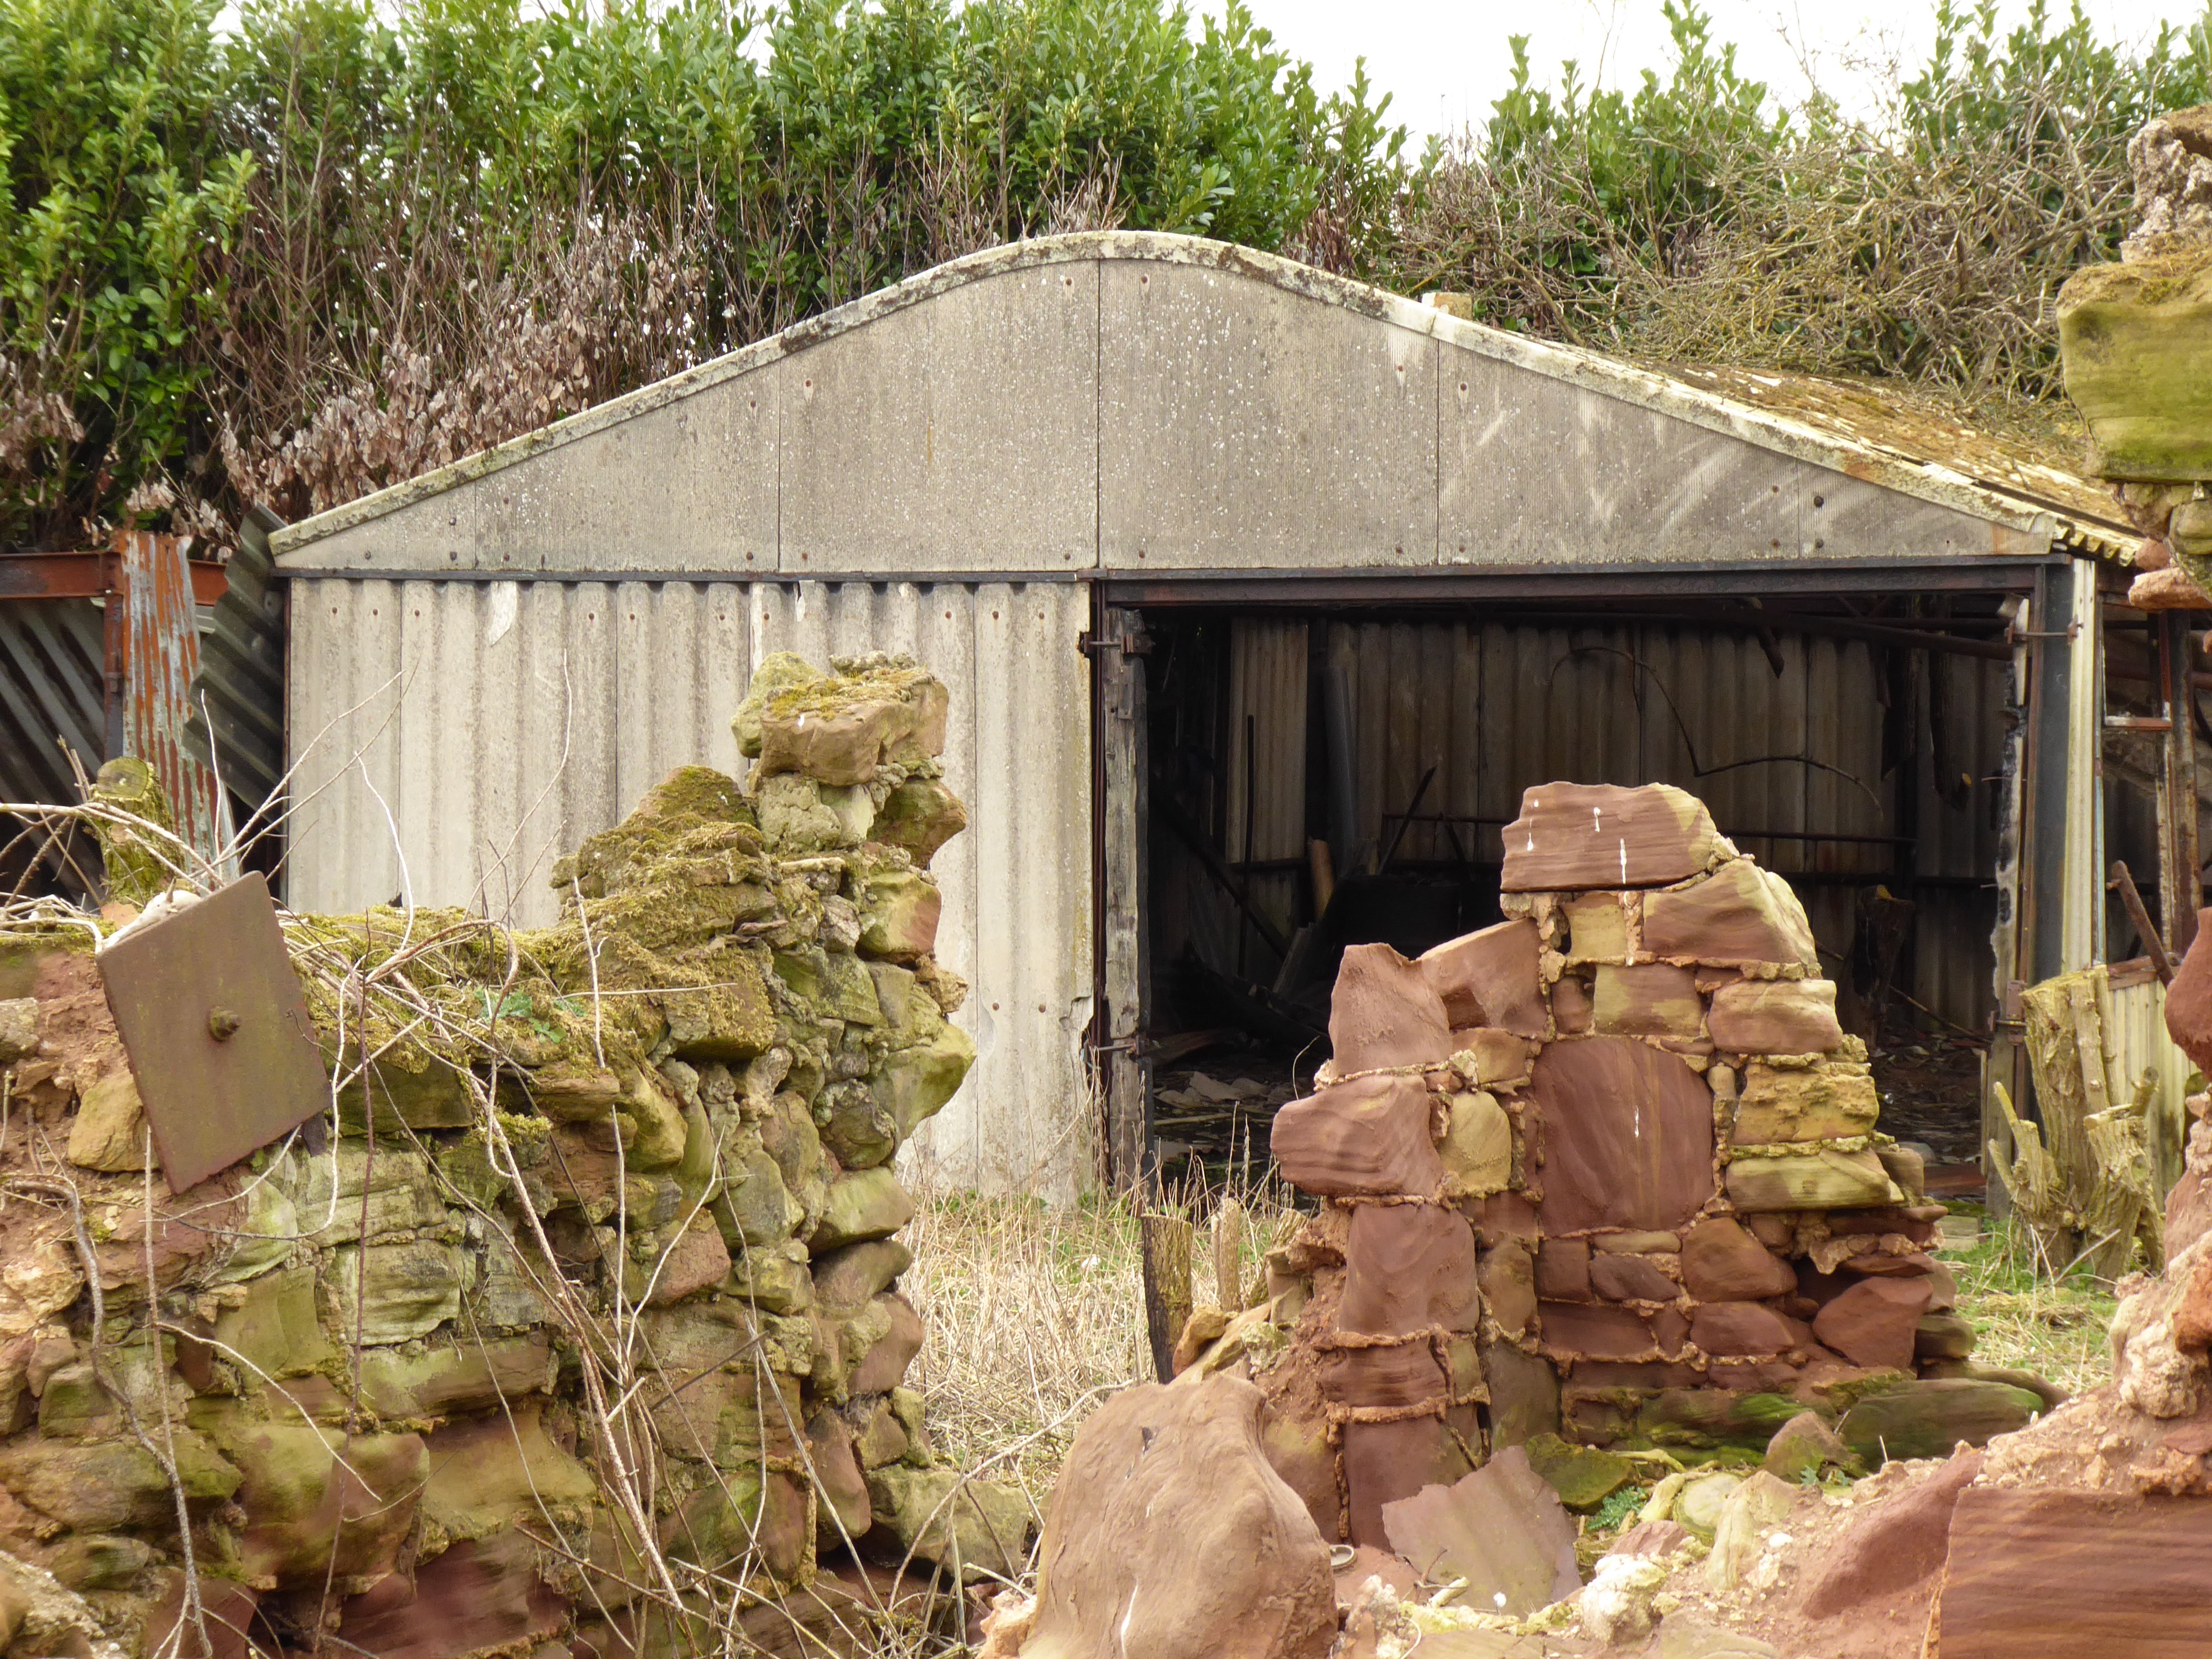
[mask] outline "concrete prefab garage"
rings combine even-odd
[[[1311,842],[1479,893],[1522,787],[1549,779],[1678,782],[1708,797],[1722,829],[1803,884],[1825,947],[1847,951],[1855,890],[1894,881],[1923,909],[1907,988],[1946,1019],[1996,1023],[1992,1073],[2008,1076],[2008,988],[2102,953],[2102,813],[2094,791],[2104,708],[2100,595],[2134,541],[2076,479],[2013,464],[1966,434],[1825,407],[1756,376],[1698,384],[1510,335],[1265,255],[1187,238],[1109,232],[1029,242],[963,259],[507,446],[289,528],[271,539],[290,586],[291,902],[337,911],[405,896],[532,923],[554,914],[550,862],[683,761],[740,767],[727,719],[764,654],[913,651],[953,690],[947,774],[973,822],[941,854],[944,959],[974,985],[963,1012],[980,1057],[960,1096],[916,1142],[947,1180],[1061,1196],[1144,1155],[1150,1057],[1183,994],[1160,970],[1194,950],[1271,988],[1313,906]],[[1899,662],[1917,664],[1917,744],[1884,729]]]

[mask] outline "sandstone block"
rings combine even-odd
[[[970,1478],[951,1469],[918,1469],[890,1464],[870,1472],[867,1478],[873,1520],[900,1552],[964,1577],[985,1573],[1007,1580],[1018,1576],[1026,1565],[1031,1517],[1029,1503],[1017,1488],[1001,1482]]]
[[[1946,1457],[1960,1441],[1980,1447],[1996,1436],[2024,1428],[2045,1404],[2035,1393],[2001,1382],[1972,1379],[1932,1379],[1905,1383],[1863,1397],[1845,1413],[1837,1427],[1839,1436],[1869,1467],[1891,1458]]]
[[[545,1430],[539,1411],[534,1406],[486,1418],[451,1423],[422,1437],[428,1472],[420,1493],[422,1514],[455,1540],[484,1539],[526,1519],[536,1528],[566,1511],[571,1516],[594,1503],[599,1490],[590,1470],[567,1453]]]
[[[1691,1339],[1708,1354],[1723,1356],[1765,1356],[1783,1353],[1799,1346],[1797,1336],[1783,1316],[1759,1304],[1722,1301],[1700,1306],[1692,1317]]]
[[[1269,1133],[1272,1154],[1285,1178],[1305,1191],[1323,1194],[1435,1194],[1442,1184],[1444,1170],[1430,1136],[1430,1095],[1418,1077],[1383,1074],[1325,1086],[1314,1096],[1291,1103],[1276,1112]]]
[[[1328,1352],[1319,1368],[1319,1381],[1324,1397],[1334,1404],[1354,1407],[1410,1407],[1437,1405],[1447,1395],[1447,1379],[1431,1348],[1424,1342]]]
[[[933,758],[943,748],[950,698],[944,684],[926,671],[910,663],[794,681],[770,692],[757,708],[759,769],[763,775],[795,771],[832,786],[867,783],[884,763],[911,764]]]
[[[1424,1203],[1386,1206],[1362,1205],[1354,1209],[1348,1228],[1342,1296],[1338,1313],[1339,1328],[1350,1334],[1395,1335],[1437,1328],[1456,1331],[1474,1330],[1480,1313],[1473,1229],[1457,1210]]]
[[[886,1052],[869,1076],[869,1086],[875,1101],[888,1113],[902,1143],[951,1101],[975,1061],[975,1051],[972,1040],[957,1026],[943,1023],[928,1042]]]
[[[249,1393],[264,1380],[303,1374],[316,1370],[333,1350],[318,1318],[315,1269],[310,1265],[268,1274],[251,1283],[242,1303],[222,1311],[215,1321],[213,1335],[222,1346],[216,1353],[243,1370],[242,1385]]]
[[[1528,1333],[1535,1315],[1536,1303],[1533,1258],[1526,1245],[1518,1241],[1506,1241],[1482,1253],[1478,1273],[1482,1298],[1499,1331],[1510,1339],[1517,1339]]]
[[[2136,1498],[2061,1488],[1972,1486],[1960,1493],[1951,1522],[1949,1548],[1939,1602],[1943,1659],[2063,1659],[2101,1653],[2136,1659],[2181,1659],[2202,1651],[2212,1626],[2212,1577],[2203,1568],[2212,1553],[2212,1505],[2201,1498],[2154,1497]]]
[[[1826,1303],[1814,1319],[1814,1331],[1822,1343],[1855,1364],[1872,1370],[1909,1370],[1913,1361],[1916,1331],[1933,1291],[1924,1279],[1882,1278],[1861,1279]]]
[[[1492,1449],[1523,1444],[1538,1433],[1557,1432],[1560,1425],[1559,1373],[1549,1362],[1506,1341],[1483,1344],[1480,1360],[1488,1392]]]
[[[1598,1296],[1617,1302],[1637,1301],[1672,1302],[1681,1294],[1681,1287],[1649,1259],[1642,1255],[1601,1253],[1590,1261],[1590,1285]]]
[[[1446,1060],[1454,1051],[1445,1006],[1421,966],[1403,957],[1386,944],[1367,944],[1346,947],[1333,992],[1329,1030],[1334,1071],[1339,1076],[1379,1067],[1415,1066]]]
[[[1872,1152],[1845,1153],[1825,1147],[1805,1154],[1735,1158],[1727,1168],[1727,1197],[1741,1212],[1831,1209],[1881,1204],[1892,1189],[1887,1174]]]
[[[1860,1511],[1841,1528],[1826,1548],[1806,1565],[1799,1603],[1806,1616],[1824,1620],[1891,1600],[1940,1571],[1945,1561],[1953,1514],[1960,1492],[1982,1471],[1983,1454],[1972,1450],[1949,1458],[1940,1469],[1904,1492]]]
[[[1049,1504],[1039,1552],[1036,1619],[1024,1651],[1067,1659],[1117,1659],[1123,1652],[1183,1659],[1322,1659],[1336,1635],[1335,1599],[1326,1546],[1304,1503],[1274,1471],[1261,1447],[1260,1389],[1233,1377],[1219,1375],[1195,1386],[1170,1389],[1144,1384],[1113,1396],[1079,1430]],[[1118,1547],[1100,1549],[1100,1539],[1120,1540]]]
[[[428,1240],[406,1243],[343,1247],[325,1256],[320,1288],[331,1304],[337,1329],[366,1345],[393,1344],[425,1336],[460,1313],[460,1261],[452,1247]]]
[[[1540,1435],[1531,1440],[1524,1449],[1533,1471],[1556,1492],[1566,1509],[1585,1513],[1595,1510],[1606,1498],[1633,1480],[1634,1468],[1626,1459],[1597,1449],[1569,1444],[1556,1435]]]
[[[906,849],[918,867],[927,868],[936,849],[967,827],[968,817],[963,802],[938,779],[913,778],[890,791],[876,812],[871,833],[872,840]]]
[[[364,1350],[360,1368],[362,1396],[380,1416],[391,1419],[440,1417],[499,1408],[533,1395],[550,1393],[557,1373],[549,1333],[541,1330],[504,1339],[463,1341],[458,1347],[431,1346],[419,1354],[393,1348]]]
[[[1584,979],[1570,974],[1558,979],[1548,997],[1551,1016],[1560,1037],[1589,1034],[1593,1030],[1594,1009],[1589,986]]]
[[[884,1238],[851,1245],[820,1256],[813,1264],[812,1274],[816,1297],[826,1309],[841,1310],[861,1307],[887,1289],[912,1265],[912,1251],[895,1239]]]
[[[915,1203],[890,1169],[876,1169],[842,1176],[830,1184],[821,1218],[809,1242],[810,1249],[817,1255],[848,1244],[889,1237],[913,1218]]]
[[[1589,893],[1571,900],[1562,906],[1568,927],[1566,960],[1576,964],[1626,962],[1630,951],[1629,917],[1626,906],[1633,896],[1627,893]]]
[[[1966,1359],[1972,1352],[1976,1334],[1967,1321],[1954,1314],[1931,1312],[1923,1315],[1916,1327],[1913,1342],[1913,1354],[1916,1361]]]
[[[1731,1127],[1731,1141],[1741,1146],[1823,1140],[1864,1135],[1878,1120],[1879,1097],[1869,1069],[1862,1064],[1829,1060],[1814,1066],[1775,1066],[1754,1060],[1747,1069]]]
[[[1650,1328],[1641,1316],[1626,1309],[1612,1305],[1540,1302],[1539,1316],[1544,1349],[1558,1356],[1602,1359],[1640,1360],[1648,1358],[1657,1347]]]
[[[2061,289],[2057,310],[2067,395],[2082,413],[2093,441],[2088,471],[2108,479],[2179,481],[2212,477],[2212,263],[2201,249],[2187,249],[2122,264],[2090,265],[2075,272]]]
[[[1595,970],[1592,1005],[1593,1030],[1602,1035],[1695,1039],[1699,1034],[1704,1008],[1692,974],[1686,969],[1662,963],[1628,967],[1601,964]]]
[[[838,1412],[823,1411],[807,1426],[808,1451],[819,1501],[817,1540],[817,1551],[828,1552],[868,1532],[872,1523],[872,1505],[865,1474],[856,1452],[853,1434]]]
[[[1710,1036],[1719,1049],[1747,1054],[1800,1054],[1827,1051],[1839,1046],[1843,1035],[1835,1013],[1836,988],[1830,980],[1809,979],[1766,981],[1741,980],[1716,990],[1708,1015]]]
[[[1444,1170],[1443,1194],[1449,1198],[1479,1197],[1505,1188],[1511,1175],[1513,1146],[1510,1120],[1494,1097],[1482,1091],[1468,1091],[1449,1096],[1449,1113],[1447,1133],[1437,1148]]]
[[[889,868],[876,871],[862,878],[853,897],[861,918],[860,947],[864,955],[908,963],[933,951],[942,908],[941,894],[933,882],[918,871]]]
[[[860,1352],[847,1381],[848,1392],[854,1396],[885,1393],[903,1382],[907,1369],[923,1345],[926,1334],[920,1316],[902,1296],[886,1294],[875,1298],[874,1304],[886,1315],[884,1333]]]
[[[295,1423],[241,1424],[219,1437],[223,1451],[240,1471],[241,1482],[233,1499],[247,1516],[239,1539],[240,1564],[252,1578],[274,1578],[277,1589],[323,1583],[325,1578],[372,1580],[392,1571],[398,1551],[416,1522],[416,1495],[429,1474],[424,1441],[416,1435],[354,1435],[299,1425]]]
[[[40,1045],[40,1003],[36,997],[0,997],[0,1064],[9,1064],[37,1054]]]
[[[1540,945],[1536,927],[1527,920],[1510,920],[1436,946],[1419,958],[1419,967],[1443,1005],[1451,1027],[1492,1027],[1527,1039],[1541,1040],[1548,1035],[1538,969]]]
[[[1592,1297],[1591,1263],[1592,1253],[1587,1240],[1547,1237],[1538,1247],[1535,1267],[1535,1282],[1538,1293],[1547,1300],[1582,1302]]]
[[[1736,1220],[1718,1217],[1700,1220],[1684,1235],[1681,1262],[1684,1281],[1691,1294],[1702,1301],[1754,1301],[1794,1293],[1797,1280],[1789,1264],[1771,1254]]]
[[[1504,858],[1500,886],[1506,892],[1662,886],[1698,874],[1728,850],[1701,801],[1671,785],[1632,787],[1553,783],[1524,791],[1519,816],[1504,832]]]
[[[646,1301],[653,1305],[667,1305],[721,1283],[731,1269],[731,1255],[720,1231],[704,1216],[677,1236],[656,1262]]]
[[[1713,1124],[1711,1096],[1702,1080],[1684,1061],[1632,1038],[1597,1037],[1547,1047],[1536,1062],[1530,1093],[1541,1115],[1543,1139],[1543,1224],[1548,1231],[1565,1233],[1603,1227],[1669,1231],[1687,1223],[1712,1194]]]
[[[1464,1447],[1479,1443],[1480,1429],[1472,1407],[1465,1409],[1467,1422],[1455,1437],[1444,1420],[1431,1416],[1384,1422],[1353,1422],[1344,1425],[1341,1453],[1344,1483],[1349,1497],[1350,1543],[1382,1547],[1389,1546],[1382,1513],[1386,1505],[1414,1495],[1428,1486],[1451,1486],[1472,1471]]]
[[[1748,963],[1795,964],[1817,970],[1818,958],[1805,913],[1785,879],[1744,858],[1722,864],[1701,882],[1644,896],[1644,948],[1656,956],[1716,963]]]
[[[0,1444],[0,1481],[21,1504],[80,1533],[172,1527],[175,1517],[172,1492],[159,1462],[132,1441],[58,1442],[27,1434]],[[173,1434],[177,1468],[187,1500],[202,1510],[230,1498],[240,1483],[240,1473],[199,1434],[179,1428]]]
[[[799,1478],[777,1473],[763,1475],[757,1467],[726,1472],[720,1482],[696,1489],[662,1527],[664,1547],[677,1559],[692,1561],[711,1571],[726,1571],[750,1558],[776,1580],[790,1583],[805,1572],[812,1536],[806,1492]]]
[[[1479,1086],[1527,1079],[1534,1051],[1532,1041],[1498,1027],[1455,1027],[1450,1033],[1455,1055],[1472,1055],[1474,1063],[1474,1081]],[[1540,1019],[1540,1006],[1536,1012]]]
[[[2166,991],[2164,1017],[2166,1027],[2174,1042],[2206,1076],[2212,1076],[2212,907],[2198,911],[2198,931]]]

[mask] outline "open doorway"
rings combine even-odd
[[[1150,1056],[1150,1126],[1165,1172],[1212,1182],[1265,1169],[1267,1124],[1328,1056],[1328,994],[1346,945],[1382,940],[1409,956],[1497,920],[1501,832],[1532,784],[1673,782],[1705,799],[1723,831],[1797,888],[1851,1030],[1869,1045],[1889,1133],[1927,1145],[1939,1167],[1977,1160],[1983,1062],[1991,1030],[1999,851],[2017,798],[2008,737],[2018,702],[2008,595],[1982,592],[1804,594],[1761,600],[1662,598],[1314,606],[1185,604],[1146,609],[1143,1051]]]

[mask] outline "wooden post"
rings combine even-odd
[[[1174,1350],[1193,1310],[1192,1269],[1194,1231],[1189,1222],[1163,1214],[1148,1213],[1140,1217],[1140,1250],[1148,1336],[1158,1382],[1172,1381]]]
[[[2166,947],[2176,961],[2185,954],[2194,937],[2202,895],[2193,690],[2190,677],[2185,612],[2165,612],[2157,614],[2157,665],[2169,726],[2161,744],[2164,763],[2157,794],[2160,834],[2160,884]]]
[[[1133,1192],[1143,1179],[1151,1141],[1149,1061],[1141,1050],[1146,966],[1146,708],[1141,616],[1133,610],[1103,609],[1093,637],[1100,749],[1099,856],[1102,993],[1100,1054],[1107,1180],[1116,1192]]]

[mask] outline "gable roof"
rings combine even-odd
[[[1885,558],[1908,562],[2065,550],[2131,560],[2136,541],[2097,487],[1957,422],[1905,414],[1849,384],[1718,370],[1660,371],[1493,328],[1277,257],[1214,241],[1152,233],[1099,232],[1016,243],[958,259],[504,445],[310,518],[270,538],[282,569],[369,575],[1070,574],[1085,570],[1352,568]]]

